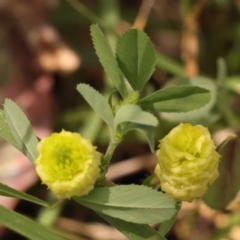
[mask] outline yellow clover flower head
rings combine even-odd
[[[155,169],[155,173],[160,180],[161,190],[173,198],[179,201],[186,201],[190,202],[195,198],[200,198],[206,193],[208,186],[212,184],[216,179],[219,176],[218,167],[220,156],[216,151],[216,148],[208,130],[208,129],[200,125],[193,126],[189,123],[181,124],[171,130],[169,134],[160,141],[159,148],[156,152],[158,163]]]
[[[51,189],[59,199],[70,198],[73,196],[80,196],[88,194],[93,188],[96,181],[100,175],[100,161],[102,154],[96,151],[96,147],[92,146],[91,142],[81,137],[81,135],[77,133],[73,133],[63,130],[59,133],[54,133],[50,136],[40,141],[37,147],[40,154],[36,161],[36,170],[43,184],[47,185],[49,189]]]

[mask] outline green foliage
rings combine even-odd
[[[204,202],[210,207],[217,210],[224,210],[230,202],[234,199],[240,188],[240,143],[239,138],[235,136],[232,136],[227,139],[219,146],[218,151],[221,156],[219,167],[219,171],[220,175],[218,179],[210,186],[207,193],[203,198]]]
[[[117,186],[113,183],[106,180],[105,176],[116,148],[133,131],[139,131],[144,134],[149,144],[152,154],[155,150],[154,133],[159,122],[158,116],[164,116],[164,112],[168,114],[180,114],[186,121],[190,121],[189,115],[196,115],[200,116],[205,114],[208,119],[216,105],[218,112],[214,121],[209,120],[209,124],[217,120],[222,116],[230,126],[237,129],[238,121],[230,110],[228,98],[229,94],[226,88],[226,82],[227,76],[225,63],[220,59],[217,84],[213,83],[211,79],[197,77],[189,79],[185,87],[181,82],[180,86],[167,87],[154,92],[144,88],[154,71],[156,66],[167,70],[174,75],[185,75],[184,69],[181,64],[168,58],[161,54],[156,54],[153,46],[148,36],[143,32],[137,29],[132,29],[123,34],[117,41],[116,34],[111,33],[111,46],[117,43],[116,52],[116,57],[109,43],[98,25],[91,25],[90,31],[96,53],[106,73],[119,93],[115,99],[113,93],[107,98],[87,84],[77,84],[77,90],[92,108],[108,126],[110,130],[109,146],[101,162],[101,176],[96,183],[94,188],[88,195],[72,198],[78,203],[96,212],[131,240],[164,240],[164,236],[174,224],[180,205],[173,199],[161,192],[145,186],[133,185]],[[210,188],[203,200],[211,207],[218,210],[223,210],[235,196],[240,189],[239,152],[240,147],[239,138],[231,137],[218,149],[222,157],[220,164],[220,177]],[[13,101],[6,99],[4,105],[4,111],[0,110],[0,134],[3,138],[28,157],[33,164],[38,155],[37,148],[38,140],[28,119],[22,111]],[[0,206],[0,223],[31,239],[54,239],[58,240],[64,239],[19,214]],[[16,190],[0,183],[0,196],[13,197],[29,201],[44,207],[50,207],[48,203],[28,194]],[[101,127],[101,119],[93,117],[89,123],[97,126],[89,126],[85,132],[96,137],[100,132],[93,133]],[[162,223],[158,232],[148,225],[155,223]],[[116,0],[108,9],[118,10]],[[109,24],[108,28],[113,28],[119,19],[117,15],[114,24]],[[107,0],[101,2],[107,7]],[[153,181],[154,175],[147,177]],[[178,122],[181,117],[176,117]],[[160,128],[165,126],[161,123]],[[81,8],[82,4],[76,6]],[[156,116],[151,113],[153,111]]]
[[[4,113],[1,109],[0,111],[0,136],[3,138],[12,145],[19,150],[17,142],[16,143],[15,139],[12,134],[8,125],[8,123],[4,115]]]
[[[28,239],[37,240],[49,239],[54,240],[63,240],[65,239],[61,237],[52,232],[33,221],[19,214],[0,205],[0,224],[2,224],[7,227],[24,236],[28,238]]]
[[[185,112],[193,110],[202,107],[209,102],[211,97],[209,91],[205,89],[193,86],[181,86],[175,87],[167,88],[160,90],[146,97],[140,101],[140,105],[145,109],[149,109],[164,112]]]
[[[178,210],[171,218],[161,223],[159,229],[158,228],[158,233],[159,233],[164,236],[165,236],[170,229],[171,229],[175,222],[178,214]],[[177,205],[177,209],[180,210],[181,208],[182,203],[178,202]]]
[[[235,116],[231,110],[230,105],[230,99],[229,94],[227,88],[227,69],[225,61],[223,59],[219,59],[218,62],[218,73],[217,84],[218,88],[217,101],[217,106],[220,111],[223,115],[224,119],[229,123],[227,124],[233,128],[238,128],[240,122],[239,121]]]
[[[147,125],[152,126],[157,126],[158,122],[157,118],[151,114],[147,112],[142,111],[141,108],[135,105],[132,105],[128,104],[130,105],[125,105],[119,108],[116,113],[114,120],[114,128],[116,131],[117,126],[122,123],[125,122],[130,122]]]
[[[78,197],[74,197],[74,200],[83,205],[103,214],[126,221],[131,222],[142,224],[146,223],[148,224],[152,223],[156,223],[164,221],[170,218],[175,214],[176,210],[176,203],[173,199],[162,193],[152,189],[145,186],[128,185],[126,186],[118,186],[107,188],[98,188],[93,190],[86,196]]]
[[[114,218],[111,217],[103,214],[98,213],[99,215],[122,233],[127,237],[132,240],[166,240],[166,238],[165,238],[148,225],[132,223],[130,222],[126,222],[122,220]]]
[[[97,25],[91,25],[91,34],[95,49],[100,61],[105,71],[110,78],[113,82],[113,83],[118,90],[122,97],[125,98],[127,95],[126,88],[123,81],[119,68],[118,69],[118,64],[110,46],[107,40],[104,35],[100,29]]]
[[[0,195],[8,197],[10,197],[22,199],[45,207],[50,207],[50,205],[46,202],[42,200],[30,195],[20,191],[14,190],[16,189],[11,188],[6,185],[0,183]]]
[[[153,134],[154,130],[154,127],[152,126],[140,124],[134,123],[129,123],[124,126],[123,127],[123,131],[122,129],[123,134],[127,134],[131,131],[136,130],[142,132],[146,137],[150,148],[152,153],[156,152],[155,151],[155,143]]]
[[[38,155],[37,148],[36,147],[38,143],[38,140],[35,134],[29,121],[25,115],[19,107],[12,101],[8,99],[6,99],[4,105],[4,115],[8,125],[8,127],[15,141],[13,142],[9,141],[14,145],[17,144],[17,149],[19,149],[23,154],[27,156],[30,161],[34,164],[35,159],[39,156]],[[7,139],[9,140],[9,136]]]
[[[103,120],[107,123],[110,128],[113,128],[113,114],[111,109],[108,103],[107,99],[106,99],[99,93],[94,89],[88,85],[84,84],[80,84],[76,87],[79,92],[85,99],[89,104],[95,111],[95,112],[99,114]]]
[[[155,69],[156,61],[156,55],[152,44],[150,40],[146,35],[146,34],[141,31],[137,29],[132,29],[127,32],[119,39],[116,52],[117,60],[122,71],[130,84],[134,90],[141,90],[150,78]]]
[[[188,112],[174,113],[167,113],[165,112],[160,114],[164,117],[164,118],[171,122],[189,122],[193,124],[202,124],[207,126],[211,124],[216,122],[220,117],[219,113],[215,112],[214,114],[213,110],[216,105],[217,99],[217,88],[216,83],[213,79],[205,77],[199,76],[197,77],[193,77],[189,78],[183,77],[172,79],[169,84],[179,86],[184,85],[191,86],[195,86],[209,90],[211,97],[210,101],[207,104],[200,108]]]

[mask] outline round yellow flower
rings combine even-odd
[[[49,189],[51,189],[59,199],[70,198],[73,196],[80,196],[88,194],[94,187],[96,181],[100,175],[100,160],[102,155],[96,151],[96,147],[92,146],[91,142],[81,137],[81,135],[77,133],[73,133],[62,130],[62,133],[54,133],[50,136],[40,141],[37,147],[40,154],[36,161],[36,171],[42,181],[42,183],[47,185]]]
[[[156,152],[158,163],[155,169],[155,173],[160,180],[161,190],[165,192],[170,196],[179,201],[186,201],[190,202],[195,198],[200,198],[206,193],[208,186],[214,182],[219,175],[218,167],[220,156],[216,151],[216,148],[208,130],[208,129],[200,125],[193,126],[188,123],[182,124],[182,123],[176,127],[166,136],[160,141],[159,147],[160,149]]]

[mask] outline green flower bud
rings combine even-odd
[[[200,198],[206,193],[208,186],[212,184],[216,179],[219,176],[218,167],[220,156],[216,151],[216,148],[208,130],[208,129],[200,125],[193,126],[189,123],[181,124],[171,130],[169,134],[160,140],[159,149],[156,153],[158,161],[158,163],[155,169],[155,173],[160,180],[161,190],[173,198],[179,201],[186,201],[190,202],[195,198]]]
[[[140,95],[139,92],[136,91],[136,92],[131,93],[128,97],[121,102],[121,106],[129,104],[137,104],[139,100]]]
[[[37,147],[40,155],[36,160],[36,170],[43,184],[47,185],[49,189],[51,189],[59,199],[70,198],[73,196],[80,196],[88,194],[94,187],[96,181],[100,175],[100,160],[102,155],[96,151],[96,147],[92,146],[91,142],[81,137],[81,135],[77,133],[73,133],[62,130],[62,133],[54,133],[50,136],[40,141]]]

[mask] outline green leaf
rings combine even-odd
[[[29,239],[34,240],[45,240],[49,239],[54,240],[63,240],[65,239],[61,237],[47,229],[33,221],[19,214],[0,205],[0,224],[1,224],[24,236]]]
[[[119,124],[125,122],[131,122],[146,125],[152,126],[156,126],[158,125],[158,121],[156,117],[153,115],[147,112],[144,112],[139,106],[127,104],[118,109],[115,116],[114,121],[114,129],[116,129]]]
[[[6,119],[4,115],[4,113],[1,109],[0,111],[0,136],[2,137],[8,142],[16,148],[19,149],[17,144],[10,130]]]
[[[168,233],[174,224],[176,220],[177,214],[179,213],[176,213],[172,218],[168,220],[161,223],[158,231],[159,233],[160,234],[164,236]]]
[[[130,84],[134,90],[141,90],[150,78],[155,69],[156,63],[156,56],[155,51],[151,42],[147,35],[143,32],[137,29],[132,29],[127,32],[119,39],[116,52],[118,64]]]
[[[207,104],[211,100],[211,96],[208,90],[206,89],[194,86],[178,86],[176,87],[171,87],[160,90],[146,97],[140,101],[140,104],[144,109],[153,110],[164,112],[185,112],[200,108]]]
[[[183,203],[179,202],[178,201],[177,206],[178,211],[174,214],[172,218],[168,219],[168,220],[161,223],[159,229],[158,228],[158,233],[159,233],[164,236],[165,236],[172,227],[176,221],[178,213],[181,208],[182,204]]]
[[[234,199],[240,188],[240,140],[235,136],[231,136],[222,143],[218,149],[219,154],[222,156],[220,160],[219,167],[219,171],[220,175],[218,179],[209,187],[207,193],[203,198],[204,202],[210,207],[217,210],[221,210],[225,209],[230,202]]]
[[[127,92],[126,87],[122,78],[121,75],[119,67],[113,52],[108,42],[100,28],[96,24],[92,24],[90,28],[92,38],[95,50],[104,69],[104,70],[112,81],[115,86],[123,98],[127,97]]]
[[[146,137],[150,147],[152,153],[156,152],[155,151],[155,144],[153,132],[154,132],[154,127],[146,125],[133,123],[130,123],[125,126],[124,127],[122,132],[125,134],[130,131],[135,130],[142,132]]]
[[[166,240],[166,238],[165,238],[148,225],[132,223],[127,222],[119,219],[113,218],[103,214],[97,213],[103,218],[110,224],[126,236],[128,239],[133,240]]]
[[[13,136],[18,147],[17,147],[23,154],[27,156],[30,161],[34,164],[35,159],[37,159],[38,155],[37,148],[38,140],[35,134],[29,121],[26,116],[18,106],[18,105],[11,100],[9,99],[5,99],[4,108],[4,114],[10,130]]]
[[[176,201],[161,192],[152,189],[145,186],[131,185],[127,185],[125,186],[118,186],[106,188],[97,188],[90,192],[89,195],[81,197],[74,197],[73,199],[79,203],[85,206],[103,214],[129,222],[132,222],[142,224],[158,223],[166,220],[172,217],[176,212]]]
[[[202,77],[182,78],[176,78],[172,80],[170,80],[169,84],[172,85],[184,85],[197,86],[201,88],[205,88],[210,91],[211,98],[209,102],[204,106],[202,108],[193,110],[188,112],[176,113],[161,113],[162,117],[167,120],[171,122],[179,123],[180,122],[188,122],[194,124],[201,124],[207,126],[214,123],[215,122],[221,117],[219,113],[216,113],[212,110],[216,103],[217,94],[217,90],[216,83],[213,79],[200,76]]]
[[[30,195],[23,192],[18,191],[6,185],[0,183],[0,195],[8,197],[11,197],[21,199],[38,204],[39,205],[46,207],[50,207],[50,205],[46,202],[42,200]]]
[[[106,98],[94,89],[88,85],[84,84],[78,84],[77,87],[77,89],[80,93],[88,103],[94,110],[96,112],[100,115],[103,120],[107,123],[110,128],[113,128],[113,114],[111,109]]]

